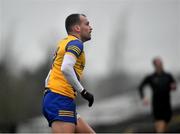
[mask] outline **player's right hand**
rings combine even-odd
[[[81,92],[81,96],[85,99],[88,100],[89,104],[89,107],[91,107],[94,101],[94,96],[86,90],[85,89]]]
[[[143,105],[148,106],[149,105],[149,101],[147,97],[144,97],[143,100]]]

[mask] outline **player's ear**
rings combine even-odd
[[[74,31],[78,32],[79,34],[80,32],[80,26],[78,25],[74,25]]]

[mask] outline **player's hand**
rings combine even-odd
[[[147,97],[144,97],[143,100],[143,105],[148,106],[149,105],[149,101]]]
[[[170,85],[170,89],[173,91],[177,90],[176,89],[176,84],[175,83],[171,83]]]
[[[85,99],[88,100],[89,104],[89,107],[91,107],[94,101],[94,96],[86,90],[85,89],[81,92],[81,96]]]

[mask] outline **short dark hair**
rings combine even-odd
[[[83,14],[72,14],[68,16],[65,21],[65,26],[67,33],[71,32],[73,30],[71,29],[72,27],[73,26],[76,24],[79,24],[80,22],[80,15],[87,17]]]
[[[159,59],[161,60],[161,57],[157,56],[155,57],[154,57],[152,61],[153,65],[155,65],[156,60]]]

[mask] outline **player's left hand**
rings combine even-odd
[[[88,100],[89,104],[89,106],[90,108],[93,104],[94,100],[94,96],[86,90],[85,89],[81,92],[81,96],[85,99]]]
[[[171,83],[170,86],[171,91],[172,90],[176,90],[176,84],[175,83]]]
[[[149,105],[149,101],[147,97],[144,97],[143,100],[143,104],[144,106],[148,106]]]

